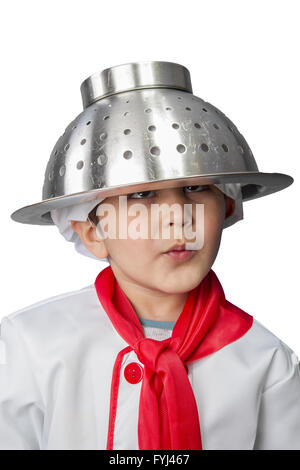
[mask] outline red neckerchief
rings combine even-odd
[[[172,336],[162,341],[146,338],[140,321],[132,305],[120,287],[110,266],[98,273],[95,284],[98,297],[113,325],[119,334],[131,347],[144,367],[144,373],[140,396],[138,430],[139,449],[166,450],[170,449],[185,450],[202,450],[199,417],[195,397],[184,365],[210,354],[235,341],[245,334],[252,327],[253,317],[226,300],[222,287],[212,268],[197,287],[189,292],[185,305],[173,329]]]

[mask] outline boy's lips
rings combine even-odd
[[[196,252],[195,250],[186,250],[185,248],[185,244],[181,245],[175,245],[172,247],[167,251],[162,254],[172,259],[180,261],[183,261],[191,258]]]
[[[181,244],[181,245],[176,244],[174,245],[170,248],[170,249],[163,253],[168,253],[172,251],[182,251],[186,249],[185,244]]]

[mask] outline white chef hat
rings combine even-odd
[[[89,213],[93,210],[93,208],[106,198],[100,198],[89,202],[76,204],[63,208],[55,209],[50,211],[53,222],[58,227],[59,231],[67,241],[74,243],[76,251],[83,255],[90,257],[98,261],[102,260],[109,262],[108,258],[98,258],[89,251],[82,242],[80,237],[72,228],[71,221],[86,221]],[[235,200],[235,208],[232,214],[224,220],[223,228],[226,228],[243,219],[243,209],[241,187],[241,183],[224,183],[215,185],[218,189],[226,195]]]

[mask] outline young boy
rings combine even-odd
[[[97,260],[106,259],[110,264],[99,273],[94,283],[82,289],[47,299],[4,317],[1,324],[2,343],[5,347],[5,359],[0,367],[0,449],[245,449],[300,449],[300,382],[299,359],[291,349],[251,315],[229,302],[212,267],[219,248],[223,229],[243,218],[242,201],[263,196],[287,187],[293,180],[288,175],[260,173],[247,143],[230,120],[216,108],[193,95],[188,70],[180,65],[166,62],[142,62],[113,67],[87,79],[81,86],[85,111],[72,122],[54,148],[46,170],[42,202],[21,209],[12,215],[14,220],[27,223],[56,224],[60,232],[81,253]]]

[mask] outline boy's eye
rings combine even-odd
[[[128,195],[128,199],[142,199],[147,198],[152,196],[152,193],[155,193],[155,191],[149,191],[151,190],[147,191],[133,193]],[[191,192],[198,192],[203,191],[209,189],[209,185],[196,185],[192,186],[187,186],[183,187],[183,190],[190,193]]]
[[[155,192],[153,191],[142,191],[144,192],[139,192],[133,193],[128,195],[128,199],[141,199],[146,197],[150,194]]]
[[[209,189],[209,185],[198,185],[196,186],[186,186],[182,189],[186,190],[187,188],[187,192],[198,192]]]

